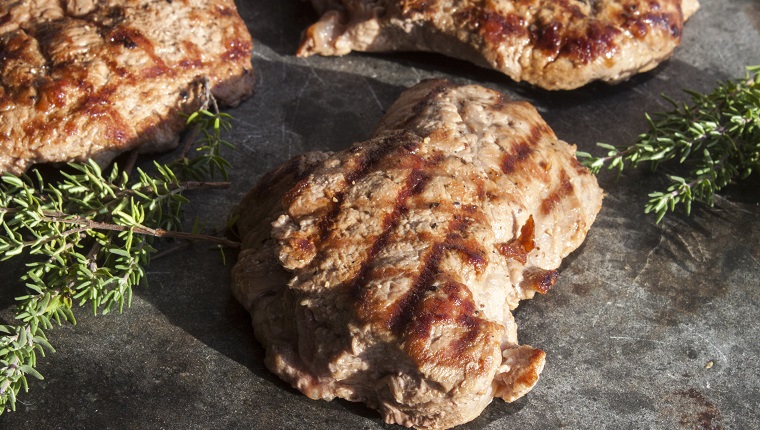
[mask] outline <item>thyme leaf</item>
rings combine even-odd
[[[728,185],[747,178],[760,167],[760,65],[747,67],[745,76],[741,79],[729,80],[719,84],[712,92],[705,94],[686,90],[692,102],[680,104],[664,96],[674,108],[670,111],[646,116],[649,127],[648,131],[638,136],[635,144],[627,147],[619,147],[602,143],[597,145],[607,151],[605,156],[596,157],[584,152],[576,153],[581,162],[597,174],[604,168],[622,172],[626,166],[635,168],[644,163],[654,169],[665,164],[681,164],[689,171],[685,177],[668,175],[670,184],[665,191],[651,191],[644,213],[655,213],[658,224],[667,213],[681,207],[689,214],[694,200],[713,206],[715,193]]]
[[[93,161],[69,164],[59,180],[48,183],[36,169],[18,177],[4,173],[0,178],[0,261],[25,256],[31,260],[22,278],[27,292],[18,298],[14,324],[0,325],[0,414],[7,410],[14,410],[20,391],[28,391],[28,377],[44,378],[36,369],[37,358],[55,350],[48,341],[46,331],[66,321],[75,325],[74,305],[90,307],[93,313],[107,314],[131,304],[133,287],[145,281],[145,270],[156,250],[152,245],[156,238],[173,238],[210,241],[220,246],[237,247],[238,243],[219,237],[180,231],[184,205],[189,202],[185,194],[193,189],[226,189],[230,163],[221,156],[221,148],[233,146],[222,138],[222,133],[229,129],[229,115],[201,109],[188,117],[187,122],[200,144],[193,150],[188,144],[179,160],[165,164],[155,162],[149,172],[138,167],[133,174],[131,166],[122,171],[115,163],[107,174]],[[218,175],[225,181],[214,181]]]

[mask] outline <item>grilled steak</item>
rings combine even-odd
[[[175,146],[185,122],[180,113],[189,113],[202,106],[205,82],[221,104],[235,105],[252,93],[251,37],[232,0],[45,0],[23,1],[0,0],[0,170],[19,174],[35,163],[92,159],[105,164],[121,152],[137,148],[144,152],[165,150]]]
[[[305,31],[298,55],[343,55],[353,51],[433,51],[499,70],[518,82],[522,80],[547,89],[573,89],[595,80],[614,82],[625,79],[636,73],[649,70],[670,56],[680,42],[683,22],[698,9],[698,0],[371,0],[311,0],[322,19]]]
[[[594,177],[574,159],[574,147],[558,139],[532,106],[478,86],[459,86],[435,79],[408,89],[384,116],[373,138],[336,154],[312,153],[297,157],[266,175],[241,203],[238,224],[244,247],[233,271],[233,293],[252,314],[256,337],[266,346],[267,367],[311,398],[359,400],[380,411],[388,422],[423,428],[446,428],[474,419],[495,396],[511,402],[532,389],[544,364],[544,351],[518,344],[512,311],[520,300],[548,291],[555,281],[561,259],[581,244],[601,205],[602,193]]]

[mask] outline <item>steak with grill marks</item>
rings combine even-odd
[[[182,113],[189,113],[201,107],[206,98],[206,87],[221,104],[233,106],[252,93],[251,37],[232,0],[30,0],[22,1],[0,0],[0,172],[21,173],[34,163],[61,162],[93,158],[103,165],[120,153],[137,148],[143,152],[162,151],[176,146],[179,132],[186,126]]]
[[[511,402],[528,392],[536,382],[546,359],[544,351],[517,343],[516,326],[511,311],[523,300],[548,291],[557,279],[556,272],[562,259],[582,243],[601,205],[602,193],[593,175],[574,158],[574,147],[558,139],[529,103],[511,101],[499,93],[477,86],[460,86],[432,79],[405,91],[382,119],[373,138],[338,153],[311,153],[294,158],[265,176],[240,204],[238,226],[244,245],[233,273],[233,293],[252,314],[255,335],[266,346],[266,364],[272,371],[313,399],[341,398],[364,402],[380,411],[387,422],[422,428],[446,428],[474,419],[495,396]]]
[[[699,8],[698,0],[364,0],[312,0],[312,4],[321,16],[320,20],[305,31],[297,55],[343,55],[353,51],[433,51],[499,70],[517,81],[524,81],[548,89],[573,89],[595,80],[616,82],[651,69],[670,56],[680,42],[684,21]]]

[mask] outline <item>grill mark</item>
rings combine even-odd
[[[564,169],[560,171],[560,183],[557,189],[556,189],[545,199],[541,203],[541,212],[544,216],[550,214],[564,198],[572,194],[574,189],[567,172]]]
[[[579,160],[574,156],[570,158],[570,162],[573,168],[577,174],[582,175],[591,175],[591,173],[589,169],[579,162]]]
[[[656,3],[651,3],[648,11],[642,13],[637,10],[636,4],[625,5],[622,11],[617,18],[622,22],[621,26],[629,30],[632,35],[637,39],[644,39],[649,33],[650,29],[654,29],[659,28],[669,33],[672,38],[680,39],[683,22],[682,17],[678,15],[663,11]]]
[[[415,310],[414,321],[406,335],[406,341],[404,346],[410,356],[420,361],[432,361],[440,365],[461,365],[463,356],[474,347],[475,353],[480,352],[479,348],[484,346],[488,347],[489,343],[485,338],[482,343],[477,341],[478,337],[483,337],[487,331],[489,324],[476,316],[478,312],[470,291],[464,284],[449,280],[432,289],[432,293],[426,296]],[[443,319],[451,320],[464,330],[459,337],[451,341],[442,349],[433,355],[429,349],[429,334],[434,324]],[[473,362],[473,359],[465,359],[466,362]],[[477,363],[482,367],[484,363]]]
[[[367,320],[371,314],[371,307],[367,289],[365,287],[369,280],[374,261],[379,252],[387,246],[392,233],[398,226],[402,216],[408,212],[407,200],[412,196],[421,193],[431,178],[418,168],[413,170],[407,178],[406,183],[397,196],[393,211],[383,219],[383,232],[375,240],[355,277],[350,283],[350,293],[358,307],[360,318]]]
[[[527,29],[524,20],[516,14],[511,13],[506,16],[498,13],[484,12],[481,18],[480,31],[484,38],[492,44],[498,44],[510,38],[521,37],[527,34]]]
[[[571,58],[583,64],[589,64],[595,59],[604,56],[609,53],[614,53],[617,47],[613,39],[620,34],[620,30],[610,25],[603,25],[595,20],[587,25],[582,34],[574,34],[569,36],[565,36],[561,44],[560,54]]]
[[[9,12],[1,16],[0,17],[0,26],[7,24],[11,19],[11,17],[10,12]]]
[[[236,61],[241,58],[244,58],[250,54],[252,48],[252,44],[247,41],[238,39],[234,39],[226,44],[228,48],[221,56],[222,61]]]
[[[303,192],[303,191],[309,187],[310,183],[308,179],[309,174],[305,177],[299,180],[294,186],[284,193],[282,199],[281,199],[283,207],[288,208]]]
[[[534,249],[535,245],[534,239],[535,227],[532,215],[530,215],[528,219],[522,227],[519,236],[506,243],[497,244],[497,249],[501,254],[510,259],[518,261],[524,265],[527,261],[527,254]]]
[[[452,84],[445,80],[439,79],[434,81],[435,86],[411,108],[409,116],[398,128],[403,129],[411,129],[410,124],[418,119],[423,113],[425,109],[431,106],[435,103],[437,97],[444,93],[452,87]]]
[[[356,167],[345,175],[345,188],[349,187],[355,182],[360,180],[373,170],[371,169],[384,159],[395,150],[399,150],[407,155],[413,154],[421,142],[420,138],[412,134],[404,133],[405,134],[396,135],[389,137],[379,144],[372,147],[362,152],[358,159]],[[318,221],[319,241],[324,242],[329,236],[332,231],[337,218],[340,213],[345,196],[345,189],[338,192],[332,197],[332,201],[327,213]],[[415,161],[419,165],[419,160]]]
[[[501,156],[500,165],[501,169],[504,174],[509,175],[513,173],[525,163],[535,151],[542,134],[546,133],[545,127],[540,124],[533,124],[528,135],[524,140],[512,145],[513,152],[506,152]]]
[[[167,66],[164,62],[155,52],[153,43],[138,30],[127,26],[119,26],[112,29],[107,38],[111,43],[120,44],[128,49],[140,48],[154,63],[157,68],[163,73],[173,74],[173,70]],[[155,74],[154,70],[152,73]]]
[[[531,28],[530,37],[536,48],[542,51],[551,57],[555,57],[558,53],[560,49],[562,41],[561,38],[563,27],[562,23],[555,20],[548,22],[544,22],[540,21],[534,24]]]
[[[394,135],[384,139],[381,143],[369,149],[362,153],[356,167],[351,171],[345,174],[345,185],[347,186],[367,175],[372,167],[380,161],[391,151],[395,149],[399,146],[409,153],[413,153],[419,144],[419,138],[411,134],[403,134],[399,135]],[[284,207],[290,206],[310,185],[309,176],[317,166],[315,166],[306,173],[297,179],[298,182],[290,189],[283,194],[282,202]],[[344,198],[344,191],[340,190],[333,196],[338,201],[333,201],[327,211],[328,216],[324,217],[320,221],[320,223],[325,223],[325,229],[329,230],[332,224],[328,222],[330,218],[335,218],[339,213],[331,213],[335,210],[335,206],[339,208]],[[362,148],[355,147],[351,150],[353,154],[361,151]],[[410,141],[410,137],[414,140],[410,143],[403,144],[404,140]],[[320,228],[320,232],[325,231]]]
[[[185,57],[179,62],[179,66],[185,69],[199,68],[204,66],[202,51],[198,46],[190,41],[185,40],[181,42],[181,44],[185,53]]]
[[[442,259],[448,251],[455,251],[464,256],[468,263],[474,267],[480,272],[486,265],[486,253],[475,240],[465,238],[465,232],[472,223],[472,219],[455,216],[448,226],[449,233],[443,241],[435,244],[426,257],[422,267],[410,290],[393,304],[391,310],[386,317],[386,324],[390,331],[398,335],[409,329],[428,290],[435,287],[433,283],[440,272],[440,264]],[[437,315],[438,320],[444,315]],[[413,332],[419,331],[412,328]]]
[[[436,244],[423,265],[423,267],[409,292],[399,299],[392,305],[392,309],[387,316],[386,321],[386,325],[392,333],[397,335],[406,330],[414,317],[413,310],[417,308],[422,301],[424,295],[428,289],[437,288],[432,285],[435,278],[438,274],[438,269],[444,248],[441,244]]]
[[[489,44],[493,45],[497,45],[509,39],[524,37],[528,34],[526,23],[522,17],[515,13],[504,13],[496,11],[490,8],[479,5],[457,10],[453,15],[453,19],[458,27],[468,28],[477,33]]]
[[[319,242],[323,242],[326,241],[333,229],[333,226],[341,210],[341,207],[345,197],[345,192],[341,191],[334,195],[328,212],[318,221]]]
[[[552,59],[562,56],[580,64],[588,64],[599,58],[607,57],[615,53],[619,46],[615,41],[624,34],[629,34],[635,39],[642,40],[650,36],[653,31],[660,30],[667,36],[679,41],[682,32],[683,22],[679,14],[666,11],[656,2],[651,2],[642,10],[637,10],[638,3],[624,6],[619,14],[610,17],[611,24],[605,24],[597,15],[598,11],[593,12],[594,16],[587,16],[574,6],[563,5],[562,9],[578,21],[585,22],[582,26],[570,26],[565,20],[549,19],[538,19],[529,26],[528,37],[537,49],[542,51]]]
[[[110,86],[104,86],[94,94],[87,96],[82,102],[80,106],[77,110],[85,116],[92,118],[94,122],[102,124],[105,128],[105,134],[110,142],[117,144],[119,146],[126,145],[131,135],[130,131],[133,130],[124,117],[117,111],[111,107],[112,96],[116,89]]]

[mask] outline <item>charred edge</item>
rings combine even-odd
[[[222,16],[227,17],[235,15],[235,10],[231,8],[222,6],[223,5],[217,5],[217,11],[221,17]]]
[[[308,175],[305,176],[308,176],[298,180],[294,186],[284,193],[282,199],[281,198],[283,208],[289,207],[295,199],[302,194],[304,190],[308,188],[310,184],[309,180]],[[271,186],[273,186],[277,183],[273,182]],[[267,188],[262,188],[263,191]]]
[[[531,289],[541,294],[546,294],[555,284],[559,276],[558,270],[546,270],[538,268],[527,269],[524,273],[524,279],[521,286],[527,289]]]
[[[572,183],[566,171],[562,170],[560,173],[560,183],[557,189],[552,192],[547,198],[542,201],[541,206],[541,213],[544,215],[548,215],[555,209],[562,199],[572,194],[574,190]]]
[[[396,199],[394,210],[383,220],[383,231],[375,240],[371,247],[365,260],[363,261],[357,274],[351,282],[350,292],[355,301],[362,309],[367,302],[366,294],[367,292],[365,287],[368,282],[370,274],[372,270],[374,260],[380,251],[387,246],[391,235],[398,225],[402,216],[409,211],[406,202],[411,196],[420,194],[424,189],[431,178],[419,169],[414,169],[408,177],[405,185],[399,193]],[[360,314],[367,314],[361,311]]]
[[[359,180],[368,174],[371,168],[388,156],[391,152],[398,149],[407,154],[411,154],[421,145],[421,140],[416,136],[409,134],[402,134],[388,137],[379,144],[363,151],[362,155],[354,169],[346,175],[346,182],[349,184]]]
[[[333,229],[333,226],[341,210],[341,207],[345,197],[345,192],[342,191],[337,193],[333,196],[331,205],[328,211],[319,221],[318,225],[319,237],[319,241],[322,242],[326,241]]]
[[[545,352],[539,349],[535,349],[531,355],[529,360],[529,364],[515,381],[516,384],[528,387],[535,385],[539,378],[538,368],[541,362],[545,357]]]
[[[316,164],[305,164],[305,158],[300,155],[291,158],[282,165],[265,173],[258,182],[253,193],[254,196],[265,196],[270,190],[288,177],[292,177],[295,184],[291,189],[286,192],[281,201],[289,201],[292,197],[289,193],[297,193],[303,190],[308,183],[304,180],[316,169]]]
[[[524,265],[527,261],[527,254],[534,249],[535,245],[534,239],[535,227],[534,221],[532,215],[531,215],[521,229],[519,236],[506,243],[498,244],[497,249],[500,253],[506,257],[520,262]]]

